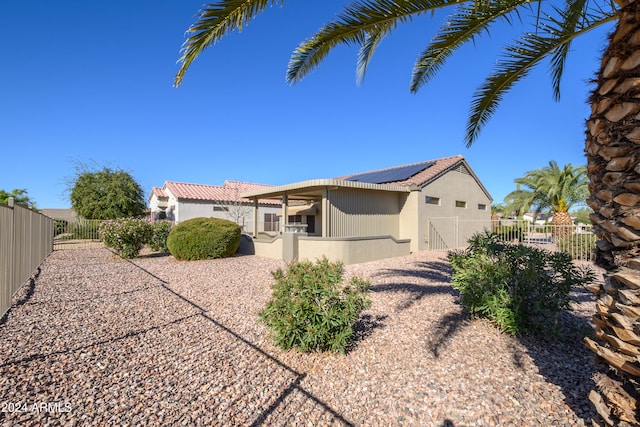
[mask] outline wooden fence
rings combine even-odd
[[[43,261],[53,250],[54,223],[53,219],[24,207],[13,203],[13,199],[9,199],[9,205],[0,205],[0,319],[4,316],[10,307],[12,299],[17,290],[32,276]]]

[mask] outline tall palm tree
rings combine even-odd
[[[414,65],[410,90],[416,92],[438,73],[449,56],[466,42],[473,41],[502,22],[528,24],[521,18],[533,11],[535,19],[519,38],[505,48],[495,70],[479,88],[472,101],[465,137],[467,145],[472,145],[484,125],[491,117],[505,93],[545,59],[549,59],[551,79],[555,98],[560,97],[560,82],[572,40],[608,22],[617,22],[602,60],[591,96],[592,111],[587,123],[585,147],[590,196],[587,203],[594,211],[591,217],[598,240],[596,257],[599,264],[609,270],[605,278],[606,286],[599,288],[598,313],[593,317],[599,342],[586,339],[586,344],[612,367],[595,378],[600,392],[593,391],[590,397],[604,422],[611,425],[622,422],[640,425],[639,404],[640,390],[640,339],[633,328],[640,315],[640,212],[640,128],[638,122],[640,104],[640,0],[567,0],[557,2],[524,0],[354,0],[332,21],[326,24],[293,52],[287,73],[287,81],[295,83],[317,67],[333,48],[341,44],[358,44],[358,79],[363,79],[371,58],[381,40],[399,25],[410,22],[413,17],[445,9],[453,9],[434,38],[429,40]],[[175,86],[179,85],[186,71],[201,52],[235,29],[240,29],[269,5],[283,4],[284,0],[221,0],[204,6],[183,47],[180,69],[175,78]],[[627,268],[636,269],[634,274],[628,273]]]
[[[573,222],[569,214],[569,209],[578,203],[585,201],[588,195],[588,184],[586,176],[586,167],[582,166],[574,167],[569,163],[561,169],[555,161],[550,161],[549,166],[541,169],[535,174],[537,179],[537,190],[546,195],[547,203],[552,210],[553,218],[552,223],[556,237],[563,237],[571,233]]]
[[[585,201],[588,195],[588,185],[586,177],[586,170],[584,166],[574,167],[569,163],[561,169],[555,161],[550,161],[548,166],[527,172],[525,176],[515,179],[518,189],[508,194],[504,199],[514,208],[524,213],[533,207],[537,213],[547,210],[552,216],[553,234],[555,238],[564,237],[571,233],[573,223],[568,210],[576,204]]]

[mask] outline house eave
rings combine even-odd
[[[318,179],[310,180],[278,186],[271,187],[267,189],[244,193],[240,195],[242,198],[253,199],[269,199],[282,197],[283,195],[299,196],[299,198],[312,198],[313,194],[318,194],[327,189],[332,190],[340,188],[394,192],[407,193],[411,191],[410,187],[404,186],[366,183],[366,182],[349,181],[333,178],[335,179]]]

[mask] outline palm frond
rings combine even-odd
[[[470,2],[461,6],[457,11],[447,17],[447,22],[440,29],[430,44],[419,56],[414,66],[411,80],[410,91],[415,93],[432,79],[440,70],[449,56],[462,45],[469,41],[473,41],[478,35],[484,31],[488,32],[491,24],[500,19],[511,22],[511,16],[515,15],[519,17],[519,9],[535,0],[500,0],[485,2]]]
[[[207,48],[216,43],[235,29],[239,31],[261,12],[270,4],[284,4],[284,0],[223,0],[218,2],[205,5],[200,11],[197,20],[186,32],[190,35],[184,43],[181,49],[181,56],[178,61],[181,65],[179,70],[174,79],[174,87],[180,85],[186,72],[194,60]]]
[[[552,159],[546,167],[528,171],[523,177],[517,178],[513,181],[518,185],[518,189],[507,196],[512,203],[519,202],[530,202],[530,205],[538,205],[542,210],[550,208],[554,211],[566,211],[576,204],[585,202],[588,194],[586,171],[586,166],[573,167],[570,162],[562,168]],[[521,186],[525,186],[527,190],[520,190]]]
[[[325,25],[314,35],[303,42],[295,49],[289,62],[287,73],[287,83],[297,83],[318,66],[331,50],[340,44],[357,44],[362,46],[358,63],[358,76],[363,76],[372,55],[382,38],[395,28],[399,24],[411,21],[413,17],[431,11],[458,3],[458,0],[364,0],[356,1],[349,5],[333,20]]]
[[[592,15],[583,14],[585,21],[572,32],[559,32],[548,35],[548,33],[527,33],[516,43],[505,48],[506,60],[498,63],[498,68],[492,75],[488,77],[475,94],[471,106],[470,116],[468,120],[465,135],[465,140],[467,147],[472,145],[482,128],[494,114],[504,94],[517,82],[526,76],[536,65],[559,49],[579,36],[591,30],[615,19],[615,12]],[[598,19],[587,19],[595,15]]]
[[[392,31],[393,28],[388,22],[371,29],[365,33],[365,37],[359,50],[358,55],[356,73],[357,85],[361,84],[364,80],[365,74],[372,57],[377,47],[384,37]]]
[[[559,37],[566,37],[581,29],[585,25],[598,21],[615,11],[615,9],[611,9],[608,13],[603,13],[601,9],[595,9],[590,12],[587,8],[590,0],[568,0],[564,10],[553,8],[556,16],[551,16],[544,20],[542,25],[547,33]],[[560,83],[563,75],[564,67],[571,45],[571,40],[561,45],[553,52],[550,62],[550,73],[552,81],[553,95],[557,102],[560,98]],[[598,16],[593,14],[598,11]]]

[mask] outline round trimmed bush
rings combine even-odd
[[[236,253],[240,245],[241,229],[236,223],[225,219],[213,218],[195,218],[180,223],[172,228],[167,239],[167,245],[169,252],[178,260],[196,260],[228,257]]]

